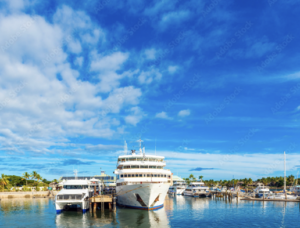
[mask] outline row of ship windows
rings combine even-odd
[[[119,174],[121,175],[117,175],[117,179],[124,178],[130,178],[143,177],[147,177],[152,178],[150,177],[157,178],[171,178],[171,176],[170,175],[162,174]]]
[[[120,168],[123,169],[163,169],[163,166],[156,166],[140,165],[141,166],[137,165],[127,165],[129,166],[124,166]]]
[[[133,161],[143,161],[158,162],[164,162],[164,161],[163,159],[151,158],[147,158],[141,157],[143,158],[120,158],[119,157],[118,162]]]
[[[171,183],[171,181],[169,180],[166,182],[157,182],[153,181],[149,182],[148,181],[144,182],[125,182],[117,183],[117,186],[128,185],[128,184],[132,185],[136,184],[149,183]]]

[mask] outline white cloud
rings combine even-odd
[[[165,13],[162,17],[160,23],[161,28],[166,28],[168,25],[176,23],[181,23],[183,21],[188,19],[191,15],[191,13],[187,10],[182,10],[180,11],[176,11]]]
[[[169,66],[168,68],[168,72],[171,74],[175,73],[178,69],[178,67],[176,66]]]
[[[182,117],[189,116],[190,115],[190,111],[188,108],[187,110],[183,110],[179,111],[178,116]]]
[[[154,60],[156,57],[156,51],[153,47],[152,49],[146,49],[145,51],[145,55],[147,59]]]
[[[142,72],[141,73],[138,77],[138,79],[141,85],[142,84],[149,84],[155,81],[160,81],[162,77],[162,74],[157,70],[159,69],[152,69],[148,71],[144,71]]]
[[[83,60],[83,57],[78,57],[75,59],[75,63],[74,61],[75,65],[76,65],[80,67],[82,66],[84,58]]]
[[[92,60],[92,68],[99,73],[100,83],[79,80],[80,73],[72,68],[67,58],[70,52],[80,52],[82,47],[87,47],[96,42],[104,42],[101,37],[106,37],[101,28],[96,26],[85,13],[74,11],[70,8],[63,6],[54,14],[54,24],[48,23],[43,17],[20,14],[0,14],[0,45],[0,62],[1,66],[0,71],[0,127],[1,131],[0,142],[0,149],[22,153],[27,151],[39,153],[47,153],[51,151],[49,147],[58,145],[68,146],[68,137],[77,137],[81,135],[108,138],[125,130],[118,121],[109,114],[119,113],[121,109],[130,109],[133,105],[137,111],[139,100],[142,94],[141,90],[132,86],[120,87],[120,79],[127,77],[130,73],[121,74],[116,73],[127,59],[130,54],[118,52],[105,56],[96,55],[97,58]],[[82,65],[83,58],[79,56],[74,62],[78,65]],[[87,54],[93,56],[91,49],[87,48]],[[132,110],[132,115],[136,114],[137,119],[139,113]],[[59,74],[62,80],[56,79]],[[73,36],[77,32],[80,36]],[[67,44],[67,51],[63,48]],[[101,93],[107,93],[101,97]],[[134,120],[128,120],[133,124]]]
[[[141,120],[145,115],[142,110],[138,107],[132,107],[130,110],[131,114],[125,117],[126,124],[127,123],[131,124],[135,126],[136,126],[137,123],[141,121]]]
[[[295,109],[298,111],[300,110],[300,105]]]
[[[197,151],[190,153],[187,152],[183,153],[168,151],[161,151],[156,153],[166,157],[167,165],[172,170],[177,169],[183,169],[179,172],[192,173],[188,170],[199,167],[206,168],[213,168],[216,170],[208,170],[199,172],[193,171],[194,175],[200,173],[205,175],[205,179],[215,178],[216,179],[231,179],[233,174],[236,179],[248,177],[255,179],[263,177],[272,176],[274,172],[282,172],[283,176],[283,154],[265,154],[261,153],[249,154],[224,154],[208,152],[201,152]],[[287,154],[286,160],[287,170],[289,172],[296,172],[300,157],[299,153],[295,153],[291,154]]]
[[[171,119],[167,114],[167,113],[163,111],[161,112],[156,114],[155,117],[158,118],[167,119]]]

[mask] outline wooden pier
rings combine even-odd
[[[107,208],[111,211],[116,211],[116,198],[115,194],[108,194],[106,195],[100,195],[94,196],[89,199],[90,211],[91,212],[96,212],[96,211],[99,207],[102,211],[103,210],[106,208]]]
[[[300,200],[296,199],[273,199],[259,198],[247,197],[243,197],[245,198],[241,198],[241,200],[254,201],[270,201],[285,202],[300,202]]]

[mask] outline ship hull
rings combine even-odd
[[[141,184],[116,186],[117,197],[117,201],[118,205],[124,206],[130,208],[144,210],[155,210],[163,207],[165,198],[167,194],[169,188],[169,184],[161,183],[145,183]]]

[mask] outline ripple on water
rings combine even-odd
[[[106,211],[103,213],[97,210],[97,213],[65,212],[56,216],[54,202],[50,199],[18,199],[2,200],[0,206],[0,227],[185,227],[199,226],[208,227],[241,227],[245,228],[250,227],[299,227],[300,204],[299,203],[238,201],[234,200],[232,202],[226,201],[220,199],[214,200],[206,198],[197,198],[177,196],[166,199],[164,208],[154,211],[147,211],[119,208],[116,213]]]

